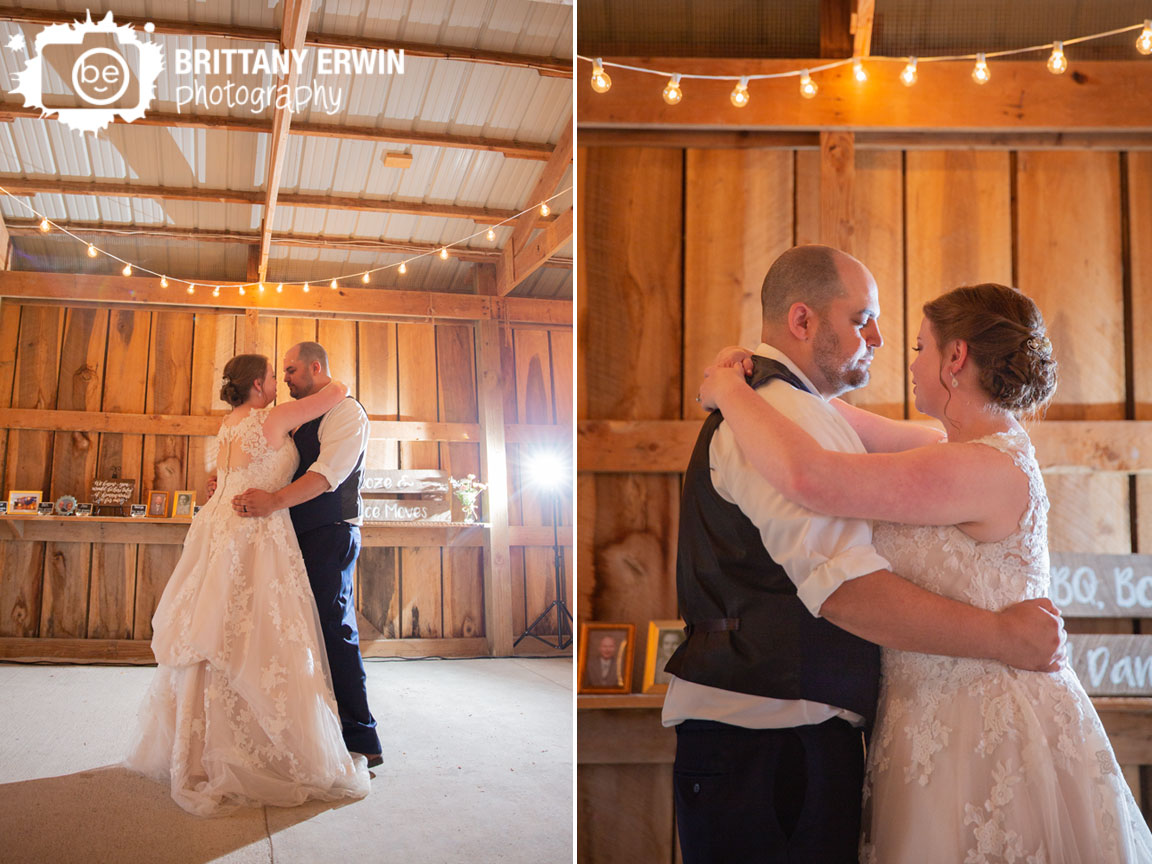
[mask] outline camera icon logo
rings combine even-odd
[[[129,122],[142,117],[154,98],[156,81],[163,68],[162,48],[157,44],[142,43],[129,25],[117,26],[110,11],[100,22],[92,22],[90,12],[86,21],[65,25],[51,25],[38,34],[35,41],[36,53],[18,75],[19,85],[15,91],[25,95],[25,104],[38,106],[47,114],[56,113],[60,121],[80,131],[100,131],[118,116]]]

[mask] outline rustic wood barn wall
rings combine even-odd
[[[701,370],[724,344],[759,342],[759,285],[772,259],[793,244],[830,241],[820,177],[835,171],[834,136],[822,135],[824,150],[710,142],[697,149],[674,146],[674,133],[655,134],[649,147],[629,145],[628,135],[581,134],[578,151],[579,269],[578,421],[579,619],[634,623],[641,634],[650,619],[677,618],[674,572],[680,477],[703,413],[694,401]],[[1152,551],[1152,464],[1147,446],[1152,405],[1152,153],[1112,149],[854,149],[847,141],[848,177],[847,246],[872,269],[879,285],[885,346],[877,352],[871,384],[851,399],[894,418],[915,416],[906,370],[924,302],[949,288],[975,280],[1012,283],[1037,301],[1045,316],[1061,371],[1055,401],[1034,431],[1051,501],[1050,544],[1054,553],[1131,553]],[[658,726],[659,697],[639,695],[643,648],[635,652],[633,697],[579,697],[578,833],[581,861],[677,861],[671,792],[673,735]],[[1143,700],[1097,700],[1130,783],[1148,813],[1149,782],[1151,715]],[[1072,632],[1152,633],[1152,618],[1069,619]]]
[[[506,505],[481,514],[493,527],[477,530],[405,523],[366,526],[357,584],[366,654],[510,654],[511,642],[554,598],[551,501],[522,474],[520,454],[540,445],[568,447],[572,417],[572,331],[566,302],[509,300],[545,312],[536,322],[452,319],[396,320],[362,318],[351,312],[320,318],[285,312],[235,309],[54,303],[16,298],[0,301],[0,469],[5,490],[42,490],[47,501],[69,493],[86,502],[94,478],[137,478],[136,501],[145,502],[150,491],[194,489],[203,503],[214,456],[213,435],[227,407],[218,396],[223,364],[236,353],[257,351],[279,360],[297,342],[316,339],[329,348],[333,375],[347,383],[375,424],[366,467],[392,469],[438,469],[459,477],[472,473],[489,480],[487,445],[506,446]],[[6,521],[0,547],[0,648],[5,656],[146,659],[152,614],[181,549],[185,525],[138,521],[118,523]],[[493,554],[481,531],[503,532],[507,551],[486,597],[485,554]],[[571,505],[564,500],[560,538],[571,556]],[[441,304],[480,308],[488,299],[444,296]],[[486,620],[486,603],[502,602],[496,622]],[[555,632],[554,612],[538,632]],[[10,274],[26,282],[56,277]],[[454,503],[453,521],[462,521],[459,505]],[[281,382],[280,400],[290,398]]]

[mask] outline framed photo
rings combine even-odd
[[[666,693],[669,681],[669,674],[663,669],[669,659],[686,637],[683,621],[678,620],[650,620],[648,628],[644,675],[642,685],[642,693]]]
[[[147,514],[148,518],[166,518],[168,515],[168,495],[170,494],[166,491],[153,491],[149,493],[149,500]]]
[[[577,693],[627,694],[631,692],[631,678],[634,649],[634,625],[623,623],[584,622],[581,626],[579,648]]]
[[[42,499],[42,491],[11,491],[7,502],[9,514],[21,513],[26,514],[36,514]]]
[[[130,504],[130,516],[133,518],[142,518],[147,516],[147,507],[142,504]]]
[[[173,517],[182,517],[191,518],[193,515],[193,510],[195,503],[195,490],[184,490],[174,492]]]

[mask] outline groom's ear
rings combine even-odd
[[[797,301],[789,308],[787,321],[789,330],[795,338],[801,341],[806,341],[810,338],[815,322],[813,310],[804,303]]]

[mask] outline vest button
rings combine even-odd
[[[699,793],[700,791],[700,784],[698,783],[694,783],[693,786],[693,792],[695,793]]]

